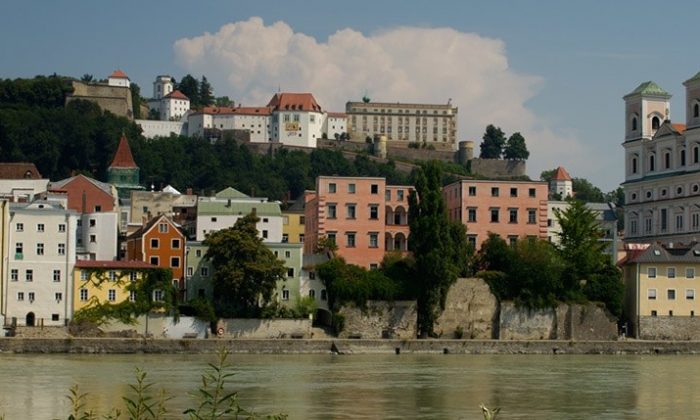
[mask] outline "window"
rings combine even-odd
[[[174,249],[180,249],[180,243],[181,245],[180,239],[172,239],[171,244],[171,248]]]
[[[149,260],[151,265],[159,265],[159,258],[156,256],[151,256]]]
[[[96,241],[96,235],[93,234],[89,236],[90,243],[95,243]]]
[[[655,116],[652,119],[652,128],[653,130],[657,130],[660,126],[660,121],[659,117]]]
[[[328,186],[328,192],[331,193],[335,193],[336,191],[336,184],[334,183],[329,183]]]
[[[686,164],[686,152],[685,150],[681,150],[680,155],[680,164],[681,166],[685,166]]]
[[[24,292],[18,292],[17,295],[17,300],[20,301],[24,301]]]
[[[656,289],[648,289],[648,291],[647,295],[649,300],[656,300],[657,293]]]
[[[348,183],[348,193],[353,194],[356,192],[356,185],[354,183],[350,183],[349,185]]]
[[[508,241],[510,246],[514,247],[517,243],[518,237],[513,235],[514,236],[508,236]]]
[[[285,251],[285,258],[291,258],[291,252],[289,251]]]
[[[657,315],[657,311],[656,310],[652,310],[651,312],[651,316],[654,317],[658,316]]]
[[[693,117],[696,118],[700,116],[700,107],[698,104],[694,104],[693,109]]]
[[[37,243],[36,251],[37,255],[44,255],[44,244],[42,243]]]
[[[288,234],[284,233],[282,236],[282,243],[288,243],[289,239]]]
[[[289,217],[287,216],[283,216],[283,225],[289,225]]]
[[[356,217],[356,205],[354,204],[347,204],[346,207],[346,218],[349,219],[355,219]]]
[[[59,270],[53,270],[53,281],[56,282],[60,282],[61,280],[61,271]]]
[[[285,289],[283,289],[282,292],[282,300],[287,301],[289,300],[289,290]]]
[[[18,277],[19,273],[18,274],[18,269],[12,269],[11,272],[11,281],[15,282],[18,281]]]
[[[287,268],[287,277],[290,278],[294,277],[294,268]]]
[[[309,292],[309,297],[315,298],[315,291],[314,289],[310,289]]]
[[[81,270],[80,277],[81,280],[84,281],[88,280],[88,272],[85,270]]]
[[[328,218],[331,219],[335,219],[336,217],[336,204],[329,204],[327,205],[328,213]]]
[[[534,188],[529,188],[529,197],[536,197],[536,189]]]
[[[336,233],[334,232],[328,232],[327,234],[327,238],[329,242],[334,244],[337,243],[336,238]]]
[[[346,243],[347,247],[355,247],[356,245],[356,236],[355,232],[347,232],[346,235]]]
[[[477,209],[475,208],[468,208],[467,211],[468,216],[467,221],[472,223],[477,222]]]
[[[186,271],[186,275],[189,277],[191,277],[193,274],[194,268],[192,266],[188,266]]]
[[[195,252],[196,257],[201,257],[202,255],[202,251],[201,249],[197,249]]]
[[[62,294],[61,292],[57,292],[56,294],[55,292],[55,298],[56,302],[60,303],[62,300]]]
[[[668,267],[667,270],[667,277],[670,278],[675,278],[676,276],[676,272],[675,267]]]
[[[376,263],[370,263],[369,265],[369,269],[372,270],[377,270],[379,267],[380,266]]]
[[[262,221],[264,223],[268,223],[269,221],[269,219],[267,218],[263,218]]]
[[[210,218],[211,222],[215,223],[216,221],[217,223],[217,217],[212,217]]]
[[[84,288],[81,288],[80,291],[80,301],[82,301],[84,302],[88,300],[88,290]]]
[[[678,231],[682,231],[683,227],[683,215],[681,214],[677,214],[676,217],[676,230]]]
[[[178,257],[171,257],[170,262],[170,267],[175,268],[181,267],[180,266],[180,258]]]
[[[61,232],[65,232],[66,230],[66,225],[64,224],[59,224],[58,227],[58,231]]]
[[[649,156],[649,169],[650,171],[654,171],[655,169],[655,157],[653,154]]]
[[[326,289],[322,289],[321,292],[321,297],[320,297],[323,301],[327,300],[327,293]]]
[[[637,172],[637,158],[635,157],[633,157],[631,163],[632,161],[632,173],[636,174]]]
[[[371,194],[378,194],[378,184],[371,184],[370,190]]]
[[[30,303],[34,302],[35,300],[35,293],[33,292],[28,292],[28,299]]]
[[[517,188],[510,188],[510,197],[517,197],[518,195]]]
[[[301,225],[305,225],[305,216],[299,216],[299,224]]]
[[[686,300],[694,300],[695,293],[694,289],[687,289],[685,290]]]
[[[22,258],[23,250],[23,243],[19,242],[17,243],[16,244],[16,254],[20,257],[17,259],[21,259]]]
[[[101,212],[101,207],[100,205],[96,205],[95,208],[95,212]]]
[[[369,233],[369,248],[378,248],[378,233],[376,232],[373,232]]]
[[[200,269],[200,273],[202,277],[208,277],[209,273],[209,268],[207,267],[201,267]]]
[[[137,279],[137,273],[135,272],[130,272],[129,274],[129,278],[131,282],[135,282]]]
[[[403,201],[404,199],[404,191],[402,190],[397,190],[397,200],[399,201]]]
[[[136,291],[134,290],[130,290],[129,293],[129,301],[131,302],[135,302],[136,300]]]
[[[304,243],[304,241],[305,235],[303,234],[299,234],[299,241],[300,243]]]
[[[62,243],[61,243],[59,244],[58,245],[58,255],[65,255],[66,251],[66,245]]]
[[[117,280],[117,275],[115,271],[114,270],[110,270],[108,274],[109,280],[113,282],[116,282]]]
[[[159,247],[159,239],[155,238],[152,238],[150,241],[150,247],[153,249],[158,249]]]
[[[159,226],[159,232],[162,233],[167,233],[169,230],[168,224],[166,223],[160,223]]]
[[[153,300],[157,302],[163,301],[163,291],[159,289],[157,289],[153,291]]]
[[[108,299],[111,303],[112,302],[116,301],[116,290],[114,289],[109,289],[108,292]]]
[[[91,227],[95,227],[96,225],[96,220],[94,219],[90,219],[89,222],[89,226]]]
[[[492,187],[491,190],[491,196],[494,197],[498,197],[499,195],[499,188],[497,187]]]
[[[498,223],[499,221],[499,209],[497,208],[492,208],[490,211],[490,221],[493,223]]]
[[[374,204],[372,204],[368,207],[370,207],[370,219],[374,220],[378,219],[378,205]]]
[[[637,120],[636,116],[632,118],[632,122],[631,126],[632,126],[631,130],[634,131],[638,130],[637,129]]]
[[[534,209],[528,209],[528,224],[535,224],[536,222],[536,210]]]
[[[670,167],[670,153],[666,152],[665,154],[664,152],[664,167],[665,169],[669,169]]]
[[[268,230],[262,230],[262,237],[263,239],[267,239],[268,237]]]
[[[31,269],[27,269],[25,275],[25,281],[28,282],[32,282],[33,280],[33,270]]]
[[[45,230],[45,225],[42,223],[38,224],[37,225],[37,231],[40,232],[44,232]]]
[[[24,229],[23,223],[17,223],[16,226],[16,231],[18,232],[22,232]]]
[[[648,267],[647,272],[647,274],[648,278],[656,278],[657,272],[655,267]]]
[[[695,272],[694,268],[686,268],[686,278],[691,279],[693,279],[695,276]]]
[[[476,196],[476,186],[472,186],[468,187],[468,195],[471,196]]]
[[[512,208],[510,209],[509,210],[509,223],[518,223],[518,209]]]
[[[675,300],[676,296],[676,292],[675,289],[667,289],[667,296],[668,300]]]

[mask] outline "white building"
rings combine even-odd
[[[76,233],[76,255],[77,259],[86,260],[111,261],[116,260],[118,256],[118,252],[117,248],[118,244],[119,214],[116,210],[109,212],[85,213],[79,216]]]
[[[35,326],[33,325],[63,326],[72,312],[72,293],[71,282],[75,259],[75,243],[78,215],[74,212],[66,209],[56,202],[37,201],[27,204],[14,204],[10,206],[8,223],[5,227],[9,251],[4,274],[4,306],[2,310],[7,322],[16,317],[17,325]]]
[[[267,105],[272,114],[271,121],[271,141],[293,146],[299,146],[315,148],[318,140],[323,137],[323,130],[326,115],[311,93],[276,93]]]
[[[560,165],[556,170],[550,181],[549,186],[550,193],[558,197],[556,198],[563,200],[567,198],[573,196],[573,182],[571,177],[565,169]]]
[[[180,121],[187,113],[190,109],[190,101],[188,97],[178,90],[175,89],[173,81],[171,77],[167,75],[158,75],[153,84],[153,97],[148,100],[149,111],[157,111],[160,121]],[[176,132],[182,129],[182,126],[167,126],[167,128],[150,124],[139,122],[140,125],[149,138],[150,134],[161,135],[162,130],[168,130],[168,136],[170,131]]]
[[[121,70],[117,69],[108,77],[108,85],[110,86],[130,88],[130,81],[127,75]]]
[[[153,99],[157,100],[161,99],[169,94],[174,91],[174,85],[172,77],[168,75],[158,75],[156,79],[153,84]]]
[[[200,111],[190,113],[188,116],[188,128],[190,135],[198,135],[203,137],[218,136],[220,131],[229,130],[244,130],[249,132],[251,142],[258,143],[265,143],[269,142],[271,137],[270,124],[271,110],[266,107],[242,107],[206,107]]]
[[[325,120],[323,132],[326,134],[328,139],[339,139],[343,134],[347,134],[347,115],[344,113],[328,112]]]
[[[283,234],[283,223],[281,210],[278,202],[270,202],[265,198],[250,197],[230,187],[219,192],[213,197],[200,197],[197,206],[196,241],[203,241],[209,233],[234,226],[237,220],[254,211],[260,220],[256,226],[263,241],[267,243],[281,243]]]

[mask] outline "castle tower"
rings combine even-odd
[[[133,158],[126,136],[122,134],[113,160],[108,169],[108,182],[117,188],[120,198],[128,198],[131,190],[140,190],[145,189],[139,183],[140,170]]]
[[[130,81],[127,75],[121,70],[117,69],[108,77],[108,86],[121,87],[130,88]]]
[[[167,75],[158,75],[156,79],[153,84],[153,98],[157,100],[161,99],[169,94],[174,91],[174,85],[171,76]]]
[[[561,199],[565,199],[573,196],[573,192],[572,179],[566,170],[560,165],[556,170],[550,181],[549,189],[551,194],[555,194],[560,195]]]

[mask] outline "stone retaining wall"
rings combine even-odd
[[[401,339],[414,339],[417,335],[417,314],[416,301],[398,301],[394,302],[374,301],[368,301],[365,309],[352,306],[343,306],[338,313],[344,317],[344,328],[339,335],[340,338],[349,338],[356,337],[366,339],[394,338]]]
[[[309,319],[221,319],[217,325],[217,331],[222,327],[224,331],[223,337],[228,338],[247,338],[260,339],[283,338],[312,338],[312,321]]]
[[[485,339],[498,338],[494,327],[498,326],[499,313],[497,300],[484,280],[479,278],[461,278],[456,281],[449,291],[446,298],[445,309],[436,321],[434,329],[440,338],[458,338]]]
[[[639,334],[641,339],[650,340],[700,340],[700,319],[696,317],[671,316],[658,316],[656,317],[644,316],[639,318],[639,325],[640,323]]]

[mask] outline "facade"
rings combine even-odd
[[[564,200],[569,197],[573,197],[574,193],[573,190],[573,182],[571,177],[568,173],[563,167],[559,166],[556,170],[550,181],[549,188],[550,194],[556,197],[560,200]]]
[[[317,252],[321,240],[325,239],[334,242],[337,247],[337,255],[342,257],[349,263],[369,268],[378,268],[386,252],[392,251],[407,252],[408,225],[407,212],[408,206],[407,202],[408,196],[413,187],[407,186],[387,186],[385,178],[361,177],[339,177],[321,176],[316,179],[316,190],[305,192],[305,229],[304,252],[309,255]]]
[[[133,106],[129,80],[125,73],[120,70],[116,70],[107,79],[107,83],[101,82],[86,82],[75,80],[71,82],[73,90],[66,95],[66,105],[74,100],[87,100],[95,103],[102,109],[110,112],[118,116],[122,116],[133,120]]]
[[[450,220],[459,221],[466,226],[468,242],[478,251],[491,232],[511,243],[524,238],[547,239],[547,206],[548,188],[546,182],[528,181],[461,180],[443,187],[443,195]]]
[[[127,260],[139,260],[161,268],[171,269],[174,286],[184,295],[185,291],[184,273],[185,257],[185,237],[178,226],[168,217],[162,215],[153,218],[149,222],[127,237]]]
[[[206,107],[199,111],[194,112],[188,115],[188,129],[191,135],[197,135],[208,138],[211,137],[220,137],[221,132],[229,130],[243,130],[249,133],[250,142],[259,143],[266,143],[271,141],[271,110],[267,107],[242,107]]]
[[[116,69],[108,78],[108,85],[110,86],[119,87],[130,88],[130,81],[127,75],[122,70]]]
[[[276,93],[267,105],[271,112],[271,141],[288,145],[315,148],[318,140],[323,137],[323,130],[326,115],[311,93]]]
[[[328,112],[326,117],[323,131],[326,135],[328,139],[340,139],[341,135],[347,134],[348,129],[347,124],[347,115],[344,113]]]
[[[172,77],[168,75],[158,75],[153,84],[153,96],[148,102],[148,107],[151,112],[156,112],[160,121],[180,121],[187,114],[190,109],[190,101],[188,97],[178,90],[176,90]],[[160,125],[152,124],[147,120],[140,120],[139,123],[144,129],[147,138],[157,135],[169,135],[169,131],[177,132],[183,128],[183,125]]]
[[[609,255],[613,264],[617,263],[618,259],[618,244],[620,240],[617,227],[617,218],[616,209],[613,203],[586,203],[586,207],[593,211],[596,215],[596,219],[601,233],[600,241],[605,244],[605,253]],[[556,244],[560,242],[559,236],[561,232],[561,228],[556,213],[564,210],[569,207],[569,202],[565,201],[550,201],[548,203],[548,213],[547,218],[548,233],[547,235],[549,242]]]
[[[130,225],[137,228],[143,225],[145,219],[147,221],[155,217],[161,215],[166,215],[176,223],[181,226],[185,234],[189,237],[194,237],[195,233],[197,202],[197,196],[193,194],[189,188],[185,195],[174,189],[170,189],[166,187],[161,191],[131,191],[130,208]]]
[[[66,193],[68,201],[67,205],[69,209],[79,213],[105,212],[118,211],[118,195],[117,190],[113,185],[101,182],[85,176],[81,174],[55,182],[49,183],[49,191],[57,193]]]
[[[346,102],[346,109],[348,133],[353,141],[364,142],[367,137],[386,136],[389,145],[407,147],[411,143],[426,143],[434,146],[439,149],[452,150],[457,150],[457,118],[458,108],[452,106],[449,102],[445,105],[431,104],[388,103],[370,102],[368,98],[364,98],[363,102]]]
[[[328,297],[327,292],[323,283],[316,273],[316,266],[330,260],[331,256],[325,253],[318,253],[316,254],[305,254],[303,257],[302,270],[299,290],[300,296],[309,296],[314,297],[318,309],[328,310]]]
[[[83,261],[76,262],[73,274],[73,303],[72,313],[89,306],[93,306],[97,304],[117,304],[128,300],[135,301],[135,295],[129,288],[130,283],[141,281],[146,270],[153,268],[150,264],[140,261]]]
[[[140,190],[145,189],[139,184],[140,178],[140,169],[136,164],[133,158],[126,135],[122,134],[112,162],[108,168],[107,172],[108,178],[108,183],[113,185],[117,188],[119,197],[124,198],[128,198],[131,190]]]
[[[625,140],[623,144],[625,155],[625,181],[622,185],[625,193],[625,242],[648,243],[658,241],[666,243],[686,243],[700,239],[700,137],[700,72],[684,83],[686,90],[686,124],[675,124],[670,121],[670,95],[653,82],[644,82],[625,98]]]
[[[203,241],[209,233],[234,226],[237,220],[255,211],[260,220],[257,224],[257,228],[263,241],[267,243],[281,243],[283,236],[283,222],[279,202],[268,202],[266,198],[260,198],[250,197],[230,187],[218,192],[214,197],[200,197],[197,204],[196,240]]]
[[[282,230],[283,228],[282,242],[287,243],[303,243],[305,236],[305,225],[304,204],[303,200],[297,200],[294,204],[282,212],[283,223]]]
[[[183,118],[190,109],[190,101],[188,97],[178,90],[174,90],[159,100],[159,116],[162,121],[178,121]]]
[[[3,274],[3,290],[4,298],[2,312],[7,323],[14,318],[19,326],[65,326],[72,313],[72,297],[71,278],[76,258],[74,239],[76,235],[78,216],[74,211],[66,209],[58,203],[38,200],[28,204],[11,204],[9,211],[9,218],[4,226],[6,239],[9,249]]]
[[[287,307],[294,307],[300,298],[304,297],[301,293],[300,289],[302,274],[303,250],[302,244],[279,243],[268,243],[266,244],[278,260],[282,260],[287,270],[286,276],[283,281],[278,281],[277,285],[276,298],[278,302]]]
[[[206,254],[208,247],[197,241],[188,241],[186,245],[186,270],[185,274],[186,294],[188,300],[199,298],[213,299],[213,268],[210,261],[203,258]]]
[[[48,190],[49,179],[43,179],[35,165],[36,164],[24,162],[6,162],[0,164],[0,199],[6,199],[12,202],[30,202],[38,195]]]
[[[159,100],[166,96],[174,91],[174,84],[171,76],[167,75],[158,75],[156,79],[153,84],[153,99]]]
[[[631,324],[630,333],[640,339],[699,339],[700,323],[695,314],[700,314],[700,305],[695,291],[700,291],[700,246],[696,243],[680,246],[669,246],[654,242],[646,247],[637,247],[624,263],[625,295],[625,307],[626,317]]]

